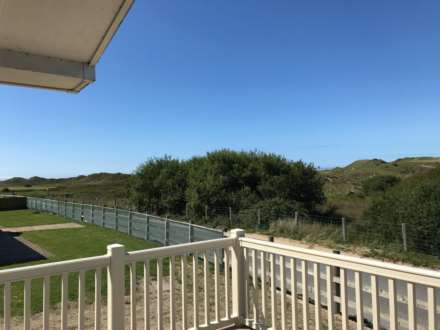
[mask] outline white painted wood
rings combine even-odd
[[[407,296],[408,304],[408,330],[416,330],[416,314],[415,307],[416,309],[416,304],[415,297],[416,299],[415,289],[415,285],[412,283],[408,282],[407,285],[407,292],[408,298]]]
[[[389,309],[389,322],[390,330],[397,330],[398,326],[397,319],[397,311],[396,292],[396,288],[395,281],[392,279],[388,279],[388,289]]]
[[[308,263],[306,260],[302,260],[301,263],[302,286],[302,306],[303,324],[303,328],[304,330],[308,330],[308,321],[309,315],[308,311],[309,307],[308,290]]]
[[[4,303],[3,307],[4,309],[3,314],[4,320],[4,330],[10,330],[11,328],[11,284],[7,281],[4,285]]]
[[[68,312],[68,273],[63,273],[61,277],[61,330],[67,330]]]
[[[245,288],[242,281],[244,272],[244,263],[243,250],[240,246],[239,239],[244,237],[245,233],[242,229],[235,229],[231,230],[230,237],[232,240],[231,267],[232,275],[232,317],[236,317],[242,325],[245,318],[245,304],[244,300],[245,294]]]
[[[136,264],[137,263],[133,262],[130,265],[130,329],[132,330],[136,330],[137,326],[136,317]]]
[[[254,320],[253,328],[256,328],[259,323],[258,302],[257,281],[258,277],[257,270],[257,265],[256,250],[252,250],[251,252],[252,256],[252,283],[253,309],[253,322]]]
[[[315,313],[315,330],[320,330],[321,328],[321,315],[320,311],[321,309],[320,288],[320,268],[318,263],[314,263],[313,267],[314,271],[314,307]]]
[[[260,274],[261,280],[261,316],[262,320],[261,321],[265,324],[267,324],[267,312],[266,299],[267,295],[266,288],[266,253],[264,252],[260,252],[260,260],[261,266],[260,264],[261,272],[261,276]]]
[[[270,254],[270,265],[271,271],[270,275],[271,287],[271,326],[272,330],[276,330],[277,328],[276,318],[277,314],[276,290],[276,267],[275,256],[274,254]]]
[[[280,307],[281,311],[281,328],[282,330],[286,330],[287,323],[286,318],[286,286],[285,265],[285,260],[284,256],[279,256],[280,276],[280,289],[281,303]]]
[[[435,288],[431,287],[428,287],[427,290],[428,313],[428,330],[437,330],[437,322],[438,324],[436,317],[436,301]]]
[[[379,330],[380,328],[380,317],[379,310],[380,312],[379,306],[378,287],[378,283],[377,276],[372,274],[371,277],[371,292],[372,306],[373,330]]]
[[[363,328],[363,302],[362,277],[362,273],[358,272],[355,272],[355,288],[356,318],[356,322],[357,330],[362,330]]]
[[[347,280],[346,275],[346,271],[343,267],[340,270],[340,294],[341,294],[340,298],[341,316],[342,326],[342,330],[347,330],[348,328],[348,317],[347,290],[347,284],[346,286]]]
[[[85,321],[85,315],[84,317],[85,311],[85,274],[84,270],[79,272],[78,283],[78,330],[82,330],[84,329]]]
[[[169,258],[169,287],[170,293],[169,297],[170,301],[169,303],[170,307],[170,328],[171,330],[175,330],[176,328],[176,313],[175,294],[175,258],[174,256]]]
[[[110,258],[110,262],[108,267],[107,288],[108,293],[107,296],[107,330],[119,330],[124,328],[125,319],[124,312],[125,284],[125,249],[123,245],[117,244],[114,244],[107,246],[107,254]]]
[[[45,330],[49,329],[50,313],[50,276],[45,276],[43,282],[43,329]]]
[[[186,289],[187,281],[187,276],[186,272],[187,264],[187,256],[182,254],[181,259],[181,283],[182,305],[182,328],[185,329],[189,328],[188,327],[187,310],[187,287]]]
[[[230,297],[229,292],[230,281],[229,276],[229,271],[230,263],[229,265],[230,256],[229,258],[230,254],[229,248],[225,248],[224,251],[224,280],[225,302],[224,300],[225,306],[225,319],[229,319],[230,318],[229,305],[229,301]]]
[[[161,258],[157,258],[156,262],[157,272],[157,312],[156,316],[157,322],[157,329],[159,330],[163,330],[164,325],[163,322],[163,259]]]
[[[197,274],[198,268],[198,260],[197,253],[194,253],[193,256],[192,260],[193,272],[193,321],[193,329],[196,330],[199,328],[199,316],[198,295],[198,272]]]
[[[290,286],[291,294],[291,314],[292,326],[292,330],[296,330],[298,326],[298,317],[297,296],[297,284],[296,263],[296,259],[292,258],[290,260],[290,280],[291,288]]]
[[[24,311],[23,318],[24,326],[24,330],[30,330],[31,328],[31,281],[30,279],[26,279],[24,283]]]
[[[214,322],[217,323],[220,321],[220,306],[219,285],[219,252],[216,248],[216,250],[214,250]]]
[[[94,318],[94,329],[96,330],[100,330],[101,328],[101,291],[102,273],[102,269],[98,267],[95,271],[95,291]]]
[[[144,283],[143,282],[144,289],[144,330],[149,330],[150,328],[150,260],[148,259],[144,261],[144,279],[143,277]]]
[[[205,326],[209,325],[209,294],[208,271],[208,259],[207,254],[205,251],[203,254],[203,279],[204,305],[204,324]]]
[[[334,270],[332,266],[328,265],[326,267],[326,283],[327,305],[327,320],[328,330],[334,330],[334,287],[333,276]]]
[[[249,324],[249,276],[249,254],[248,256],[249,249],[244,248],[243,250],[244,258],[244,263],[243,278],[245,291],[244,292],[244,299],[245,317],[244,315],[245,323],[243,323],[247,326],[251,326],[251,324]]]

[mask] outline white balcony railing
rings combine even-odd
[[[378,329],[438,329],[440,273],[435,271],[293,247],[245,238],[243,230],[233,230],[229,238],[130,252],[120,245],[110,245],[106,255],[94,257],[4,270],[0,271],[0,286],[3,290],[3,316],[4,330],[18,326],[25,329],[86,328],[119,330],[124,329],[219,329],[224,327],[245,325],[258,329],[363,329],[367,327]],[[50,300],[55,280],[60,278],[60,304]],[[17,301],[21,296],[16,290],[23,290],[23,315],[16,315]],[[42,312],[31,313],[34,298],[41,299]],[[42,281],[42,295],[36,294],[33,286],[38,280]],[[69,298],[72,282],[77,287],[74,304]],[[107,278],[100,278],[103,271],[107,272]],[[72,281],[71,274],[76,274],[77,280]],[[91,290],[92,300],[87,293]]]

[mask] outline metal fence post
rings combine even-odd
[[[261,228],[261,211],[259,208],[257,211],[257,220],[258,228],[262,229]]]
[[[402,223],[401,226],[402,236],[403,248],[406,253],[407,250],[407,236],[406,227],[406,223]]]
[[[149,225],[150,221],[148,213],[146,216],[146,220],[145,235],[145,240],[149,241],[150,237],[149,232],[150,227]]]
[[[189,235],[188,239],[190,243],[193,242],[193,227],[191,221],[189,221]]]
[[[298,225],[298,211],[295,211],[294,214],[294,226],[297,227]]]
[[[119,229],[119,225],[118,210],[116,206],[115,205],[114,212],[115,226],[115,230],[118,231]]]
[[[107,304],[108,330],[119,330],[124,328],[124,302],[125,296],[124,287],[125,279],[124,281],[125,259],[125,249],[123,245],[117,244],[114,244],[107,246],[107,253],[110,258],[107,274]]]
[[[128,215],[128,234],[131,235],[132,235],[132,213],[131,209],[127,212],[129,212]]]
[[[102,217],[101,226],[104,227],[105,227],[105,208],[106,207],[102,206]]]
[[[205,205],[205,222],[209,221],[208,220],[208,205]]]
[[[239,238],[245,236],[244,230],[240,229],[233,229],[230,233],[230,237],[237,239],[232,249],[231,258],[232,287],[232,316],[238,318],[240,324],[244,324],[246,311],[245,308],[246,304],[245,299],[246,294],[245,281],[244,273],[245,273],[244,257],[243,250],[240,246],[239,242]]]
[[[91,204],[91,223],[94,224],[94,206],[95,205]]]
[[[232,226],[232,207],[227,208],[229,209],[229,221]]]
[[[164,245],[167,246],[169,245],[169,221],[166,217],[165,223],[164,238]]]
[[[347,240],[346,223],[346,221],[344,217],[341,218],[342,232],[342,238],[344,242]]]

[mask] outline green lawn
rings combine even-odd
[[[106,254],[106,246],[115,243],[123,244],[127,251],[145,249],[156,247],[156,244],[132,237],[125,234],[93,225],[85,224],[83,228],[75,229],[67,229],[27,232],[23,233],[22,237],[46,250],[53,255],[46,260],[13,265],[0,268],[1,269],[31,265],[93,256]],[[11,212],[0,212],[0,225],[7,223],[14,224],[13,220],[28,224],[41,224],[44,219],[51,219],[52,223],[65,222],[63,218],[43,213],[35,214],[30,210]],[[13,314],[18,315],[22,314],[23,308],[23,283],[14,283],[12,289],[13,302],[12,307]],[[32,291],[31,296],[33,312],[38,312],[42,310],[42,279],[32,280]],[[61,290],[59,276],[52,276],[51,281],[51,301],[53,305],[60,302]],[[94,272],[86,272],[86,296],[89,303],[93,302],[94,282]],[[69,274],[69,300],[77,299],[78,274]],[[106,279],[105,270],[103,270],[102,279],[102,295],[106,295]],[[3,310],[3,299],[0,299],[0,316]],[[0,297],[3,296],[3,288],[0,284]],[[153,277],[155,267],[151,263],[151,269]],[[138,274],[141,275],[142,267],[138,267]],[[163,267],[165,272],[167,267]]]
[[[0,227],[12,227],[31,226],[38,225],[55,224],[68,222],[64,218],[46,213],[42,213],[30,210],[18,210],[14,211],[0,211]]]

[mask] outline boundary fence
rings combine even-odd
[[[31,197],[27,197],[27,207],[30,209],[49,212],[72,220],[85,222],[125,233],[131,236],[158,243],[166,246],[214,239],[223,238],[224,233],[220,230],[205,227],[187,222],[178,221],[160,217],[150,214],[135,212],[130,210],[120,209],[116,207],[112,208],[101,206],[63,201]]]

